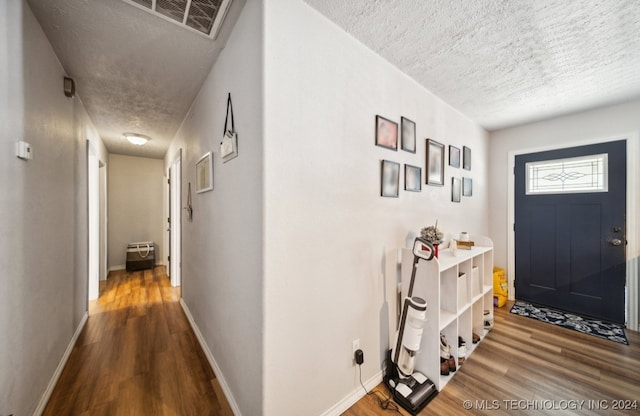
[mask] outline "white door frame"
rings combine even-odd
[[[181,173],[182,152],[180,148],[177,153],[171,164],[170,173],[170,222],[170,270],[171,285],[176,287],[181,285],[181,242],[182,198]]]
[[[101,161],[99,161],[99,191],[100,205],[99,209],[100,229],[100,249],[99,260],[100,264],[99,275],[100,280],[106,280],[108,275],[108,232],[107,234],[108,226],[108,213],[107,208],[108,204],[107,185],[107,166]]]
[[[88,200],[88,235],[89,239],[88,252],[88,301],[96,300],[99,295],[100,245],[100,205],[99,201],[100,187],[99,158],[96,150],[92,142],[87,139],[87,152],[88,160],[87,164]]]
[[[515,178],[514,172],[516,155],[525,154],[620,140],[627,140],[627,181],[626,236],[628,243],[626,253],[627,264],[626,271],[626,285],[627,289],[626,302],[627,327],[634,330],[640,330],[638,323],[638,297],[639,281],[638,265],[640,254],[640,241],[635,240],[640,234],[640,215],[638,211],[640,207],[640,167],[639,163],[640,157],[640,135],[637,131],[613,137],[555,144],[547,146],[524,149],[509,152],[507,171],[508,180],[507,191],[507,248],[509,299],[514,300],[515,289],[514,285],[515,275],[515,235],[514,231],[515,213],[515,196],[514,192]]]

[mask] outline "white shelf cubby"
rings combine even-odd
[[[424,299],[427,303],[427,317],[422,338],[420,352],[417,356],[415,369],[429,377],[440,391],[456,373],[445,376],[440,376],[440,333],[444,334],[451,346],[451,351],[457,362],[458,344],[458,335],[466,341],[468,358],[478,344],[471,343],[474,332],[483,339],[487,332],[484,328],[485,318],[493,319],[493,243],[489,238],[481,236],[471,236],[475,244],[471,250],[458,249],[455,254],[448,248],[440,249],[438,257],[429,261],[420,260],[417,265],[413,295]],[[402,249],[401,260],[402,300],[407,295],[414,259],[412,251],[408,249]],[[484,310],[489,310],[489,315],[484,316]]]

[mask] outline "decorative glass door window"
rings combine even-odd
[[[550,160],[526,163],[526,195],[541,194],[579,193],[596,192],[608,192],[608,154],[599,154],[573,158]]]

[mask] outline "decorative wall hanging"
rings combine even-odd
[[[471,150],[469,147],[463,146],[463,169],[467,170],[471,170]]]
[[[184,208],[187,212],[187,219],[192,222],[193,215],[193,211],[191,197],[191,184],[189,181],[188,185],[187,204]]]
[[[472,196],[472,178],[463,178],[462,181],[462,196],[468,197]]]
[[[398,141],[398,124],[381,116],[377,115],[376,118],[376,131],[375,144],[378,146],[384,147],[392,150],[397,151]]]
[[[399,184],[400,164],[398,163],[386,160],[382,160],[381,167],[381,196],[386,197],[399,197]]]
[[[461,200],[461,182],[460,178],[458,178],[452,177],[452,191],[451,198],[452,202],[458,202],[458,204]]]
[[[404,117],[401,117],[401,149],[412,153],[416,153],[416,123]]]
[[[232,106],[231,95],[229,92],[228,96],[224,130],[222,142],[220,144],[220,153],[224,164],[225,163],[237,157],[238,155],[237,133],[235,129],[233,111]],[[228,129],[229,114],[231,121],[231,128]]]
[[[456,168],[460,168],[460,157],[461,155],[460,148],[453,146],[449,145],[449,166]]]
[[[431,139],[426,139],[426,184],[440,186],[444,186],[444,164],[445,150],[444,145]]]
[[[196,193],[201,193],[209,191],[213,189],[213,168],[212,153],[208,152],[197,161],[196,166],[196,185],[195,187]]]
[[[416,166],[405,164],[405,184],[404,188],[406,191],[419,192],[421,191],[421,168]]]

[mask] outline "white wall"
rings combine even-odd
[[[265,336],[264,415],[318,415],[328,410],[351,394],[361,394],[356,369],[352,364],[352,341],[359,338],[365,357],[363,381],[380,374],[384,348],[389,348],[383,288],[384,252],[402,246],[425,226],[437,222],[446,233],[458,234],[461,230],[483,234],[488,233],[487,133],[301,1],[297,0],[268,0],[265,12],[265,271]],[[458,204],[451,202],[451,176],[464,176],[469,172],[446,167],[444,187],[425,186],[420,194],[401,191],[399,198],[380,198],[380,159],[387,159],[425,167],[425,137],[447,144],[471,147],[474,195]],[[396,152],[374,146],[374,122],[376,113],[399,122],[402,115],[417,123],[417,153]]]
[[[510,231],[507,222],[510,207],[508,201],[510,169],[509,165],[510,153],[524,153],[552,147],[569,147],[582,144],[619,138],[629,138],[628,147],[628,186],[636,193],[628,192],[627,224],[637,227],[638,223],[639,192],[630,180],[635,180],[640,173],[640,146],[637,142],[640,131],[640,100],[629,102],[502,130],[490,133],[490,168],[489,172],[490,194],[490,231],[495,244],[495,264],[506,267],[508,263],[508,239]],[[628,230],[627,258],[629,267],[638,269],[637,260],[640,255],[640,244],[637,240],[638,232],[636,227]],[[637,270],[628,282],[635,297],[630,301],[637,303]]]
[[[87,311],[86,146],[87,132],[95,135],[94,139],[99,140],[78,98],[68,100],[63,93],[63,70],[43,32],[28,6],[22,1],[0,2],[0,123],[0,252],[0,268],[2,272],[0,298],[0,414],[28,415],[33,413],[77,327]],[[15,158],[14,145],[19,138],[31,143],[34,153],[33,161],[25,162]]]
[[[182,205],[187,203],[187,186],[191,182],[193,213],[193,221],[189,223],[183,210],[182,225],[182,296],[219,367],[217,376],[230,389],[232,405],[244,415],[262,415],[262,384],[263,262],[262,177],[263,173],[262,88],[262,1],[248,0],[223,51],[217,60],[177,134],[165,159],[165,173],[178,150],[182,148]],[[228,91],[232,94],[235,123],[239,138],[239,157],[223,165],[218,150],[223,131]],[[208,151],[213,151],[214,191],[195,194],[195,162]]]
[[[166,221],[163,210],[164,198],[164,185],[163,160],[120,155],[110,153],[108,168],[108,237],[108,264],[110,269],[121,269],[125,267],[127,244],[132,242],[151,241],[156,242],[156,264],[164,264],[164,256],[165,250],[162,244],[164,236]]]

